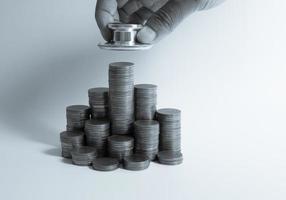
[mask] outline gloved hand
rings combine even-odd
[[[95,15],[97,23],[105,40],[109,41],[111,38],[111,31],[107,28],[107,24],[115,22],[132,23],[137,23],[144,24],[144,28],[138,32],[137,36],[137,40],[142,43],[153,43],[159,40],[166,35],[172,31],[183,19],[192,13],[199,10],[203,10],[211,8],[225,1],[226,0],[97,0],[96,10]]]

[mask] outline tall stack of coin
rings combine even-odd
[[[64,131],[60,133],[60,138],[62,150],[62,156],[66,158],[71,158],[71,152],[73,149],[74,148],[78,148],[84,145],[84,132],[76,131]]]
[[[66,108],[67,125],[66,127],[68,131],[78,130],[82,130],[84,129],[85,121],[89,119],[90,117],[90,110],[89,106],[83,105],[71,105]]]
[[[124,157],[129,156],[133,154],[134,142],[134,138],[130,136],[122,135],[113,135],[108,138],[108,152],[110,157],[116,158],[120,160],[122,160]]]
[[[157,112],[157,118],[159,122],[160,126],[160,140],[159,147],[160,151],[167,150],[176,151],[180,151],[181,149],[181,121],[180,123],[181,117],[181,111],[177,109],[167,108],[163,109],[159,109]]]
[[[152,120],[138,120],[134,122],[135,136],[135,152],[146,156],[151,160],[154,160],[158,152],[159,138],[159,125],[158,121]]]
[[[106,154],[107,144],[107,139],[110,134],[110,124],[109,120],[105,119],[92,119],[86,121],[84,131],[85,129],[86,138],[86,142],[88,146],[90,146],[95,147],[99,156],[103,156]]]
[[[127,62],[117,62],[109,64],[109,100],[110,112],[111,126],[112,134],[128,134],[132,132],[133,125],[134,119],[134,64]]]
[[[96,88],[92,88],[88,90],[89,102],[89,106],[90,104],[92,118],[107,118],[109,113],[108,106],[108,93],[109,89],[106,87],[98,87]]]
[[[156,110],[157,98],[157,86],[152,84],[138,84],[134,86],[135,90],[134,92],[135,94],[135,116],[136,120],[150,120],[154,119]]]

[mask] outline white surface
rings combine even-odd
[[[228,1],[221,7],[205,12],[198,13],[189,18],[169,37],[153,47],[150,51],[127,53],[110,52],[99,50],[96,45],[101,39],[93,17],[95,1],[57,0],[33,0],[19,1],[1,0],[0,5],[0,96],[0,151],[2,152],[0,162],[0,199],[26,200],[37,199],[67,199],[71,200],[110,199],[143,199],[248,200],[258,199],[263,200],[284,200],[286,196],[286,150],[285,139],[286,104],[285,19],[285,2],[281,1],[252,0],[246,1]],[[137,64],[136,79],[138,83],[148,82],[158,84],[159,88],[159,107],[177,107],[183,110],[183,151],[185,159],[183,165],[171,167],[152,164],[149,169],[141,172],[132,172],[120,170],[109,173],[100,173],[84,167],[77,167],[63,162],[59,155],[59,133],[65,126],[65,106],[70,104],[87,103],[87,89],[94,86],[107,85],[107,63],[121,61],[133,61]]]

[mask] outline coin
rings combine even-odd
[[[158,159],[161,164],[172,165],[177,165],[182,163],[183,161],[183,156],[181,152],[179,151],[160,151],[158,154]]]
[[[96,149],[92,147],[84,146],[78,148],[74,148],[71,152],[73,164],[78,165],[84,166],[86,165],[90,165],[92,162],[97,156]]]
[[[159,139],[159,125],[158,121],[152,120],[136,120],[134,124],[135,148],[135,152],[143,155],[148,157],[150,160],[154,160],[156,156],[158,151]]]
[[[111,171],[117,169],[119,166],[119,162],[116,158],[104,157],[100,157],[102,158],[98,158],[94,159],[92,163],[93,169],[101,171]]]
[[[108,138],[108,153],[110,157],[116,158],[121,161],[123,158],[132,154],[133,154],[134,142],[134,138],[130,136],[124,135],[113,135],[109,137]]]
[[[123,160],[123,165],[124,169],[135,171],[143,170],[148,168],[150,163],[150,161],[148,157],[144,155],[137,154],[133,154],[133,155],[125,157]]]
[[[90,110],[89,106],[83,105],[73,105],[66,107],[67,126],[67,130],[69,131],[78,130],[83,130],[85,122],[85,120],[89,119],[90,117]]]
[[[150,120],[154,119],[156,111],[157,97],[157,86],[152,84],[138,84],[134,86],[135,100],[135,116],[136,120]]]
[[[105,87],[98,87],[94,88],[90,88],[88,91],[89,101],[89,106],[90,104],[92,118],[107,118],[109,113],[108,93],[109,89]]]
[[[134,64],[127,62],[118,62],[109,64],[109,107],[111,124],[111,128],[112,134],[129,134],[133,131],[134,111]]]
[[[160,126],[160,138],[159,147],[160,151],[168,150],[175,151],[180,151],[181,149],[181,121],[180,123],[181,117],[181,111],[177,109],[171,108],[163,108],[165,109],[161,109],[157,110],[156,117],[158,119]]]
[[[82,146],[85,144],[84,141],[84,132],[76,131],[64,131],[60,133],[60,137],[62,150],[62,156],[66,158],[71,158],[71,154],[70,152],[74,149],[72,148],[77,148]]]
[[[84,128],[86,135],[86,142],[88,146],[91,146],[97,149],[98,156],[102,156],[106,155],[107,143],[107,139],[110,134],[110,124],[109,120],[105,119],[90,119],[92,120],[87,120],[85,123],[85,128]]]

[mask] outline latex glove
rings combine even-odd
[[[138,32],[137,36],[137,40],[142,43],[152,43],[156,42],[165,36],[173,30],[183,19],[191,14],[196,11],[208,9],[220,4],[226,0],[98,0],[97,2],[95,15],[97,23],[104,39],[108,41],[111,39],[111,31],[107,28],[107,24],[115,22],[132,23],[139,23],[144,24],[144,28]]]

